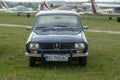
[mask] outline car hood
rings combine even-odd
[[[82,35],[83,32],[81,31],[80,33],[76,34],[71,34],[73,35],[69,34],[64,35],[56,34],[52,34],[44,35],[40,35],[34,32],[32,32],[29,38],[29,42],[33,42],[46,43],[63,43],[68,42],[66,43],[73,42],[84,42]]]

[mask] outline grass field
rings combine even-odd
[[[88,29],[103,30],[116,31],[120,31],[120,23],[118,23],[116,17],[113,17],[113,20],[108,20],[108,16],[100,16],[86,15],[81,15],[82,22],[84,26],[86,25],[90,28]],[[33,15],[32,13],[30,18],[25,17],[27,16],[25,15],[17,16],[17,14],[12,14],[4,13],[0,13],[0,23],[15,24],[24,25],[28,25],[32,26],[34,19],[35,15],[34,17],[34,13]]]
[[[86,32],[86,36],[88,37],[89,45],[89,52],[88,63],[86,67],[80,67],[77,62],[43,62],[41,63],[37,66],[33,68],[30,68],[28,65],[28,59],[29,58],[25,57],[25,43],[28,37],[30,32],[28,30],[27,32],[25,28],[20,28],[6,27],[0,26],[0,80],[120,80],[120,52],[120,35],[118,34],[98,33]],[[82,21],[84,25],[88,25],[90,29],[109,30],[120,31],[119,23],[117,23],[115,19],[111,21],[107,20],[107,17],[105,16],[80,16],[82,17]],[[0,15],[0,23],[9,23],[27,25],[31,25],[34,15],[30,18],[30,20],[26,17],[22,16],[18,17],[15,17],[15,15],[8,15],[7,14],[8,18],[4,16],[6,14],[3,14],[3,16]],[[8,20],[8,22],[3,20],[6,19]],[[26,22],[22,21],[25,19]],[[13,19],[17,19],[17,21],[15,20]],[[107,23],[106,25],[104,24]]]
[[[13,24],[26,25],[32,25],[33,23],[34,17],[33,19],[34,15],[34,13],[33,15],[32,13],[30,18],[26,18],[28,17],[24,14],[20,16],[17,16],[17,14],[14,14],[10,13],[12,14],[8,13],[0,12],[0,23],[4,24],[2,23],[7,24]]]

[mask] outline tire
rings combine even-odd
[[[109,20],[112,20],[112,17],[110,15]]]
[[[79,60],[79,65],[82,66],[86,66],[87,64],[87,57],[80,57]]]
[[[29,60],[29,65],[30,67],[34,67],[36,65],[35,61],[36,62],[34,57],[30,57]]]
[[[120,17],[117,17],[117,22],[120,22]]]
[[[30,17],[30,13],[27,13],[27,17],[29,18]]]
[[[20,16],[20,13],[18,13],[17,16]]]

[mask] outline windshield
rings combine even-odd
[[[67,29],[68,28],[78,28],[79,26],[78,17],[74,15],[41,15],[43,16],[38,16],[35,22],[34,27],[35,30],[38,30],[42,28],[42,29],[46,28],[44,29],[48,28],[46,29],[50,28],[53,28],[58,29],[63,28]]]

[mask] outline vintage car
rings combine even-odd
[[[72,61],[76,60],[79,61],[79,65],[82,66],[86,66],[87,62],[88,50],[88,43],[85,35],[84,32],[85,27],[83,27],[80,19],[80,15],[78,13],[71,11],[42,11],[38,13],[37,14],[35,17],[34,23],[32,28],[31,29],[32,31],[26,43],[26,56],[30,57],[29,58],[29,66],[32,67],[36,65],[36,61]]]

